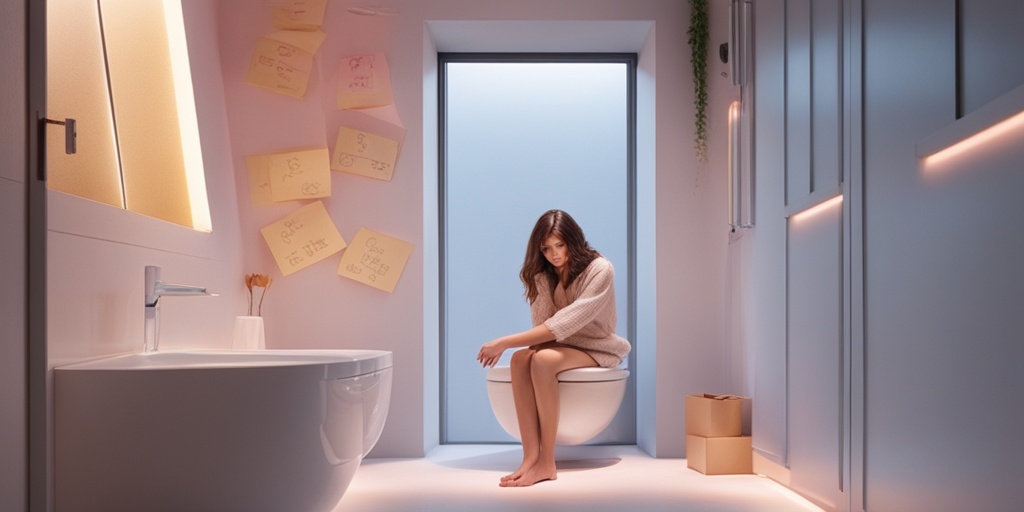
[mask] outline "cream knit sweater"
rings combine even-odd
[[[552,292],[548,276],[539,273],[536,277],[539,294],[531,305],[532,324],[536,326],[542,323],[548,327],[555,336],[556,341],[581,349],[593,357],[600,367],[616,367],[631,348],[629,342],[615,333],[617,317],[614,288],[614,270],[612,264],[603,257],[597,257],[565,290],[559,282]]]

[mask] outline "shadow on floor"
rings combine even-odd
[[[433,463],[450,468],[471,470],[510,471],[515,469],[521,461],[521,450],[517,447],[508,450],[456,458],[430,458]],[[618,457],[578,458],[579,453],[573,453],[574,458],[562,457],[556,457],[556,466],[559,471],[579,471],[597,469],[609,467],[619,463],[622,459]]]

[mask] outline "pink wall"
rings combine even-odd
[[[686,4],[651,0],[637,2],[573,0],[551,4],[538,0],[520,2],[394,1],[401,14],[394,17],[354,16],[339,2],[331,3],[311,85],[304,100],[273,94],[243,83],[254,41],[272,30],[268,3],[228,0],[184,3],[214,228],[213,235],[203,235],[58,194],[50,194],[50,364],[139,350],[142,328],[142,268],[148,264],[162,265],[167,280],[207,285],[221,297],[178,298],[163,305],[162,347],[227,347],[234,316],[245,313],[244,273],[269,272],[276,280],[263,306],[268,347],[380,348],[394,351],[396,372],[391,415],[373,456],[417,456],[437,442],[436,233],[434,229],[436,179],[433,120],[433,84],[424,82],[433,66],[433,41],[426,22],[443,20],[492,21],[651,21],[651,35],[641,49],[642,105],[641,206],[640,303],[644,308],[636,346],[642,362],[638,377],[646,380],[638,414],[647,450],[659,456],[683,456],[682,395],[698,392],[743,392],[732,388],[728,364],[728,329],[722,313],[728,290],[723,280],[725,232],[724,176],[713,171],[721,166],[715,155],[724,154],[724,139],[718,135],[731,93],[714,93],[720,70],[713,68],[712,110],[723,115],[711,118],[712,161],[699,173],[691,153],[692,111]],[[332,197],[324,201],[341,234],[349,240],[361,226],[416,244],[394,293],[383,292],[336,275],[338,256],[282,278],[258,230],[298,207],[290,204],[253,208],[249,200],[244,156],[325,144],[335,136],[324,127],[333,105],[319,96],[333,85],[325,80],[343,55],[384,50],[390,66],[397,110],[408,132],[391,182],[335,173]]]
[[[692,154],[692,92],[686,34],[688,12],[683,2],[642,1],[484,2],[394,0],[387,5],[399,9],[399,16],[356,16],[344,9],[359,2],[330,2],[324,27],[327,37],[316,57],[312,81],[304,99],[294,99],[243,83],[256,39],[273,31],[269,5],[240,0],[223,0],[219,5],[220,52],[237,191],[245,272],[268,272],[276,279],[264,307],[268,347],[380,348],[395,352],[396,377],[390,417],[374,456],[414,456],[429,448],[436,418],[436,392],[437,333],[424,311],[437,311],[433,291],[437,277],[434,256],[423,254],[436,237],[424,197],[437,188],[433,156],[433,128],[424,130],[424,119],[432,116],[431,84],[424,85],[424,70],[431,70],[432,40],[425,23],[442,20],[651,20],[658,25],[656,45],[656,86],[650,89],[648,121],[657,138],[646,161],[650,188],[644,207],[657,209],[641,232],[655,233],[656,254],[641,254],[643,272],[651,272],[644,303],[658,308],[657,326],[643,326],[646,339],[637,340],[640,350],[657,351],[647,375],[657,373],[656,398],[644,414],[660,441],[649,449],[661,456],[682,456],[684,439],[679,433],[683,415],[681,398],[685,393],[729,389],[725,268],[726,233],[724,178],[713,171],[720,165],[716,158],[698,175]],[[346,241],[362,226],[411,242],[417,246],[393,294],[386,293],[336,275],[339,255],[283,278],[258,230],[297,208],[298,203],[251,207],[243,157],[297,148],[332,145],[336,133],[324,127],[333,112],[333,74],[342,56],[378,51],[387,53],[397,110],[408,131],[392,181],[386,182],[343,173],[333,174],[331,197],[323,201]],[[730,99],[713,92],[712,107],[722,115],[711,120],[713,154],[724,154],[724,138],[717,137]],[[720,34],[724,42],[725,18],[721,16]],[[711,80],[720,79],[716,67]]]
[[[206,286],[219,297],[173,298],[162,305],[161,347],[229,347],[234,316],[245,313],[242,301],[244,293],[234,175],[223,170],[231,168],[230,155],[223,150],[228,146],[219,54],[203,50],[216,44],[213,7],[199,2],[184,3],[195,94],[213,228],[212,234],[199,232],[57,192],[50,192],[48,200],[49,249],[48,270],[49,352],[51,366],[88,358],[141,350],[143,318],[143,274],[145,265],[162,266],[164,280]]]
[[[641,322],[636,347],[646,365],[640,369],[645,394],[637,421],[644,424],[645,450],[660,457],[682,457],[683,394],[694,392],[744,392],[732,387],[728,364],[728,329],[726,322],[725,243],[724,174],[714,172],[724,164],[724,117],[732,92],[715,84],[728,82],[713,65],[712,110],[723,114],[712,118],[712,162],[699,172],[692,157],[692,104],[686,35],[688,13],[684,3],[644,0],[483,2],[395,0],[398,16],[356,16],[345,11],[343,2],[331,2],[325,27],[328,38],[317,55],[313,80],[304,100],[273,94],[243,83],[254,41],[271,31],[268,2],[225,0],[218,2],[183,2],[189,41],[215,232],[206,235],[53,193],[50,202],[49,311],[51,367],[73,360],[139,350],[142,326],[142,267],[147,264],[163,265],[165,280],[207,286],[221,296],[169,300],[163,306],[162,347],[227,347],[234,315],[245,313],[244,272],[269,272],[275,280],[263,307],[268,347],[379,348],[393,350],[396,370],[390,417],[373,457],[421,456],[436,440],[437,393],[436,254],[433,204],[436,187],[432,83],[433,43],[425,23],[435,20],[642,20],[652,23],[650,38],[642,47],[643,99],[641,174],[646,196],[642,197]],[[388,182],[339,173],[333,177],[333,196],[324,202],[344,237],[349,241],[360,226],[380,231],[417,246],[393,294],[347,280],[336,274],[338,256],[282,278],[258,230],[296,208],[296,204],[253,208],[249,201],[245,156],[327,144],[335,136],[325,128],[332,102],[321,98],[341,56],[374,51],[387,53],[398,115],[408,131],[393,178]],[[724,40],[726,27],[716,25],[717,39]]]
[[[220,47],[231,140],[246,272],[269,273],[275,280],[262,307],[268,348],[351,348],[392,350],[394,354],[394,390],[386,429],[375,453],[382,456],[422,455],[423,402],[422,397],[423,324],[422,185],[420,113],[417,91],[421,66],[411,64],[411,55],[393,50],[393,25],[409,21],[407,17],[354,18],[332,4],[324,29],[328,36],[317,55],[316,70],[304,99],[296,99],[247,85],[244,81],[253,46],[259,37],[273,31],[269,8],[254,8],[251,2],[223,2],[220,9]],[[340,253],[283,278],[259,230],[300,207],[298,202],[251,207],[244,156],[302,148],[332,146],[337,130],[327,133],[326,118],[334,111],[333,83],[323,77],[332,76],[342,55],[382,50],[388,53],[398,110],[409,131],[391,182],[333,171],[331,196],[323,201],[336,226],[348,243],[362,226],[416,245],[393,293],[385,292],[337,275]],[[418,51],[422,28],[415,30],[417,44],[406,49]]]
[[[223,348],[230,347],[234,316],[245,313],[243,268],[234,177],[231,171],[228,135],[218,53],[207,50],[216,46],[215,5],[205,2],[183,2],[207,186],[214,232],[204,233],[54,191],[47,195],[47,349],[50,368],[82,360],[143,350],[144,266],[161,265],[164,280],[206,286],[219,297],[169,297],[161,307],[161,349],[188,348]],[[52,433],[52,414],[48,430]],[[50,463],[54,455],[51,442]],[[52,406],[52,390],[48,400]]]
[[[643,76],[641,163],[643,199],[640,281],[644,287],[638,353],[646,351],[642,377],[650,381],[639,417],[650,435],[645,449],[659,456],[683,456],[682,395],[699,391],[732,392],[726,359],[728,328],[714,311],[725,299],[725,283],[699,276],[721,275],[725,262],[717,245],[725,224],[724,175],[697,171],[692,155],[692,100],[685,33],[688,17],[684,2],[600,0],[462,2],[458,0],[396,0],[389,3],[400,10],[399,17],[357,17],[346,13],[343,2],[331,2],[325,27],[327,35],[307,99],[299,101],[258,90],[243,83],[246,65],[255,39],[270,31],[269,1],[183,1],[214,232],[202,234],[57,193],[49,196],[48,313],[50,365],[141,350],[142,340],[142,277],[145,264],[162,265],[165,280],[205,285],[221,296],[168,300],[162,307],[162,348],[227,347],[234,317],[245,312],[244,273],[271,272],[276,281],[264,305],[269,347],[384,348],[395,352],[396,375],[391,414],[374,456],[419,456],[437,440],[436,233],[432,232],[436,186],[432,93],[432,39],[424,23],[434,20],[642,20],[657,25],[640,56]],[[316,96],[330,85],[320,82],[343,54],[386,51],[391,69],[397,108],[408,131],[398,165],[391,183],[339,174],[327,208],[346,239],[363,226],[412,242],[417,246],[395,291],[391,295],[335,275],[336,258],[282,279],[258,231],[295,206],[250,207],[243,156],[303,146],[326,144],[323,105]],[[712,170],[722,166],[714,155],[725,153],[718,118],[712,118]],[[729,99],[712,92],[712,107],[723,114]]]

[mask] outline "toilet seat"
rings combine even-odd
[[[629,375],[629,371],[624,369],[616,368],[588,367],[565,370],[557,375],[558,382],[602,382],[622,380],[626,379]],[[511,374],[509,366],[497,366],[488,371],[486,379],[493,382],[511,382]]]
[[[563,371],[558,374],[559,417],[555,443],[561,445],[579,445],[588,442],[608,427],[618,412],[626,391],[629,374],[628,370],[616,368],[586,367]],[[511,380],[511,373],[509,365],[491,368],[487,374],[487,392],[491,407],[500,425],[512,438],[519,440],[518,418]]]

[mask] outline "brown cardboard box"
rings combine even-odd
[[[685,400],[685,428],[686,434],[704,437],[733,437],[742,435],[743,420],[742,413],[743,397],[728,395],[698,394],[700,395],[686,395]]]
[[[687,466],[706,475],[737,474],[749,474],[753,473],[752,464],[752,438],[748,436],[726,437],[704,437],[692,435],[686,435],[686,446]]]

